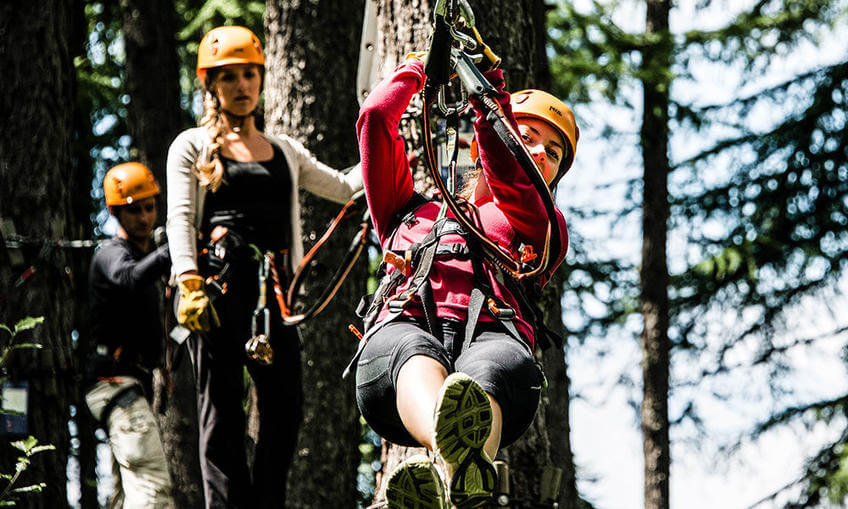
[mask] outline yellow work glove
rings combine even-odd
[[[205,291],[202,277],[198,275],[186,275],[181,277],[178,283],[180,294],[180,299],[177,312],[177,318],[179,323],[190,330],[196,332],[206,332],[220,324],[217,314],[208,296]]]

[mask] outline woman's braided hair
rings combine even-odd
[[[195,166],[196,175],[201,184],[213,192],[217,191],[223,181],[224,167],[220,157],[220,150],[224,140],[224,122],[223,113],[219,99],[212,91],[212,84],[217,73],[209,71],[204,84],[204,93],[203,114],[200,121],[200,126],[204,128],[209,136],[210,144],[207,150],[205,161],[199,161]]]

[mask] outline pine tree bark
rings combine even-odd
[[[78,339],[75,345],[75,361],[76,385],[73,419],[76,424],[76,442],[72,439],[71,454],[75,454],[79,468],[78,479],[69,476],[71,481],[78,481],[80,490],[79,507],[98,507],[97,493],[96,454],[98,441],[94,434],[97,424],[87,408],[84,397],[86,388],[82,382],[82,375],[89,351],[90,324],[88,302],[88,274],[93,248],[69,250],[75,286],[75,329]],[[76,239],[90,239],[94,233],[91,218],[94,208],[91,198],[91,177],[93,173],[93,162],[87,144],[78,141],[86,138],[83,133],[92,133],[92,124],[88,109],[77,100],[74,115],[74,129],[76,142],[73,146],[73,171],[76,176],[70,179],[68,183],[72,206],[73,227],[69,235]],[[81,1],[76,1],[73,13],[72,54],[81,55],[85,53],[88,24]]]
[[[159,225],[165,221],[165,161],[169,146],[180,130],[181,110],[179,102],[179,71],[175,40],[175,14],[173,2],[165,0],[121,0],[122,28],[126,52],[126,90],[130,98],[128,106],[128,129],[132,138],[135,159],[149,167],[157,178],[163,191],[159,201]],[[196,390],[193,372],[185,347],[174,343],[167,339],[164,331],[162,340],[168,342],[165,355],[169,358],[154,375],[154,412],[157,416],[164,447],[173,481],[173,496],[177,508],[192,508],[202,506],[203,499],[197,436]]]
[[[337,168],[347,167],[359,161],[354,127],[358,110],[354,84],[364,1],[336,0],[296,1],[268,0],[266,10],[266,132],[287,134],[301,141],[321,160]],[[289,479],[288,506],[294,508],[337,507],[356,507],[360,433],[359,415],[355,403],[352,377],[342,381],[340,376],[356,347],[356,341],[346,328],[355,318],[354,310],[360,296],[365,293],[367,265],[364,255],[329,306],[316,318],[301,326],[303,337],[303,383],[305,399],[304,416],[296,454]],[[353,223],[340,230],[327,248],[329,253],[310,268],[307,292],[320,290],[335,270],[358,225]],[[320,236],[340,206],[302,192],[304,242],[308,245]],[[332,479],[332,489],[328,489],[327,479]]]
[[[523,499],[539,501],[541,497],[540,479],[546,466],[562,469],[562,478],[558,501],[560,507],[575,508],[578,502],[568,420],[568,380],[563,350],[553,348],[537,355],[542,357],[549,385],[543,392],[542,403],[534,425],[523,438],[498,454],[510,465],[511,490],[514,495]],[[470,2],[475,11],[477,27],[486,41],[502,59],[508,90],[518,90],[530,87],[548,89],[551,79],[545,49],[545,3],[540,0],[491,0],[484,2]],[[382,76],[386,76],[395,68],[406,53],[426,49],[428,45],[433,5],[432,1],[380,0],[378,4],[378,24],[381,35],[376,52]],[[564,332],[560,303],[562,278],[555,277],[548,286],[543,297],[547,323],[552,329]],[[384,442],[381,471],[377,475],[378,497],[383,478],[405,458],[424,449],[407,448]],[[410,148],[419,148],[422,134],[413,126],[404,126],[401,130]],[[427,187],[422,169],[415,170],[416,186],[420,189]]]
[[[643,64],[647,78],[643,80],[644,107],[641,136],[644,173],[643,184],[642,228],[643,232],[642,261],[640,272],[641,296],[641,309],[644,325],[640,340],[642,352],[643,384],[643,400],[641,405],[644,463],[644,496],[646,509],[668,509],[670,460],[668,404],[669,378],[669,302],[667,288],[669,279],[666,254],[669,208],[667,183],[670,166],[668,158],[669,84],[667,73],[670,66],[670,42],[668,37],[670,0],[647,0],[646,34],[665,34],[660,43],[649,46],[643,51]]]
[[[180,107],[179,66],[175,39],[176,25],[173,0],[121,0],[121,25],[127,57],[125,86],[130,99],[127,109],[127,124],[135,153],[133,157],[149,168],[160,183],[165,183],[165,160],[168,154],[168,147],[180,131],[182,111]],[[159,204],[159,223],[164,223],[165,185]]]
[[[4,128],[0,134],[0,216],[13,220],[18,234],[41,240],[70,238],[77,233],[70,183],[81,177],[75,173],[72,148],[76,86],[73,64],[75,9],[81,6],[72,2],[51,0],[43,2],[13,1],[0,4],[0,66],[4,71],[4,90],[0,97],[0,118],[4,118]],[[23,316],[45,316],[45,322],[23,338],[43,343],[43,350],[18,352],[9,364],[10,378],[29,382],[29,413],[28,432],[41,442],[55,445],[57,450],[37,455],[20,482],[20,486],[35,482],[47,482],[45,493],[26,495],[19,507],[53,507],[67,499],[66,475],[69,441],[69,406],[76,398],[74,375],[75,363],[71,332],[74,327],[76,285],[86,283],[73,278],[72,261],[66,250],[45,243],[22,248],[23,265],[13,266],[4,245],[0,247],[0,322],[12,325]],[[4,435],[0,440],[0,472],[13,472],[16,455]]]
[[[137,160],[150,168],[160,183],[165,183],[165,164],[168,147],[180,130],[181,110],[180,106],[179,71],[175,39],[176,26],[173,0],[121,0],[122,28],[126,54],[126,73],[125,86],[130,99],[128,106],[128,128]],[[164,214],[159,213],[159,222],[164,223]],[[163,194],[160,204],[166,202]]]

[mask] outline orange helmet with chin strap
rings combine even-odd
[[[143,199],[160,194],[160,188],[149,168],[140,163],[130,162],[117,165],[109,170],[104,178],[104,193],[107,206],[124,206]]]
[[[579,129],[576,124],[572,110],[564,103],[554,96],[544,91],[532,89],[526,89],[511,94],[511,104],[513,113],[516,119],[527,118],[535,118],[546,122],[558,131],[567,143],[567,153],[561,162],[557,175],[551,183],[550,187],[553,188],[572,165],[579,136]],[[471,159],[476,161],[478,154],[476,138],[471,145]]]
[[[264,67],[265,60],[260,41],[254,33],[247,28],[239,26],[222,26],[213,29],[206,34],[201,41],[198,49],[197,76],[201,83],[205,81],[207,70],[228,65],[243,64],[255,64]]]

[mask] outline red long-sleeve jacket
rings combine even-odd
[[[436,201],[427,203],[415,210],[415,220],[401,223],[395,235],[391,229],[413,195],[413,182],[404,145],[398,130],[399,122],[413,95],[422,89],[426,78],[422,61],[411,59],[399,67],[392,76],[382,81],[369,95],[361,107],[357,127],[364,185],[374,227],[384,250],[402,250],[426,237],[437,217],[440,206]],[[537,253],[542,251],[547,231],[547,217],[541,198],[520,166],[485,118],[479,103],[471,99],[476,116],[474,126],[484,175],[493,196],[476,202],[484,232],[502,246],[507,246],[515,252],[522,243],[532,245]],[[471,262],[467,260],[448,259],[434,261],[430,279],[438,316],[464,321],[474,280]],[[534,346],[532,328],[521,316],[517,301],[509,291],[487,270],[494,294],[517,312],[516,328]],[[511,122],[516,126],[509,103],[510,97],[505,91],[501,70],[489,71],[486,76],[499,92],[498,100]],[[562,243],[558,258],[543,277],[544,283],[562,261],[566,253],[568,240],[566,221],[557,209],[557,225]],[[407,307],[405,314],[415,316],[424,315],[420,303],[416,302]],[[460,243],[464,240],[457,235],[447,235],[442,243]],[[492,321],[496,319],[483,309],[479,320]],[[396,289],[397,294],[409,285],[407,280]],[[386,312],[385,308],[377,320],[382,319]]]

